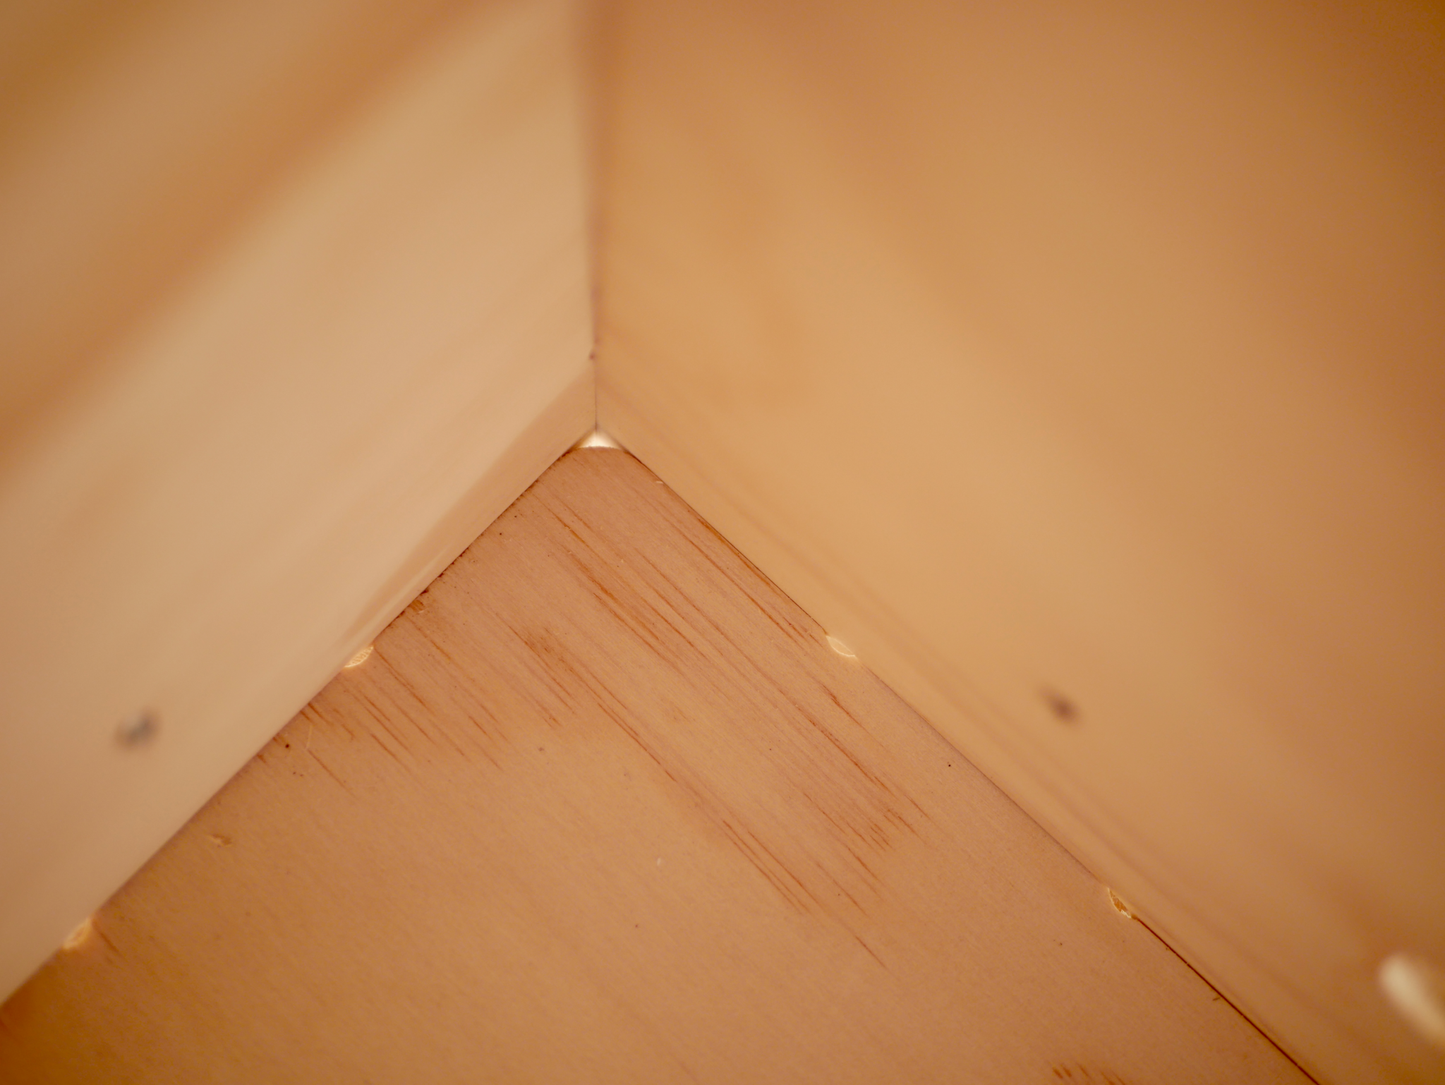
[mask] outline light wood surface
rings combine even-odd
[[[262,0],[237,5],[168,0],[116,4],[100,0],[7,0],[0,10],[0,315],[5,363],[0,366],[0,469],[22,456],[24,439],[115,361],[108,343],[149,314],[284,180],[290,167],[377,90],[377,78],[463,6],[455,0]]]
[[[1445,957],[1445,197],[1445,50],[1438,10],[1402,4],[1099,5],[617,0],[599,22],[599,421],[947,735],[1316,1075],[1341,1084],[1445,1080],[1445,1059],[1387,1006],[1375,977],[1387,953]]]
[[[16,169],[56,170],[103,202],[139,186],[148,211],[139,218],[80,201],[77,230],[97,214],[128,239],[116,252],[105,230],[75,290],[29,268],[30,248],[0,248],[4,276],[36,281],[50,307],[33,326],[0,316],[7,353],[66,384],[65,394],[36,407],[40,386],[0,392],[6,408],[39,414],[0,472],[0,993],[12,991],[86,914],[100,904],[560,453],[592,428],[591,341],[573,15],[568,4],[522,0],[460,9],[381,68],[431,8],[311,4],[235,8],[166,4],[132,15],[119,72],[89,54],[74,61],[92,98],[115,80],[114,101],[71,105],[104,113],[97,129],[46,128],[51,138],[78,140],[55,162],[29,150]],[[58,345],[81,322],[86,344],[98,333],[87,299],[107,282],[146,311],[84,362],[92,378],[70,384]],[[68,245],[48,188],[23,207],[0,197],[0,211]],[[132,177],[85,140],[170,147]],[[122,746],[116,729],[141,710],[160,721],[149,744]],[[237,211],[232,157],[205,148],[239,140],[247,208]],[[310,119],[322,100],[348,113],[320,135]],[[279,173],[276,159],[304,126],[314,136]],[[190,267],[180,281],[155,269],[171,265],[182,233]],[[205,241],[219,214],[228,207],[224,243]],[[175,205],[177,185],[206,208]],[[267,130],[233,127],[237,109]],[[186,115],[158,113],[157,97]]]
[[[1114,911],[1102,886],[867,670],[830,649],[822,630],[625,452],[589,449],[565,456],[380,636],[368,661],[339,675],[97,915],[91,937],[51,961],[0,1010],[0,1078],[29,1081],[520,1081],[1213,1083],[1304,1082],[1306,1078],[1145,928]]]

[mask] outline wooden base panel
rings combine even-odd
[[[829,644],[826,633],[628,453],[589,448],[562,458],[379,637],[367,661],[340,674],[94,918],[93,929],[49,963],[0,1010],[0,1078],[38,1082],[187,1081],[1050,1082],[1303,1082],[1308,1079],[1143,926],[1120,915],[1103,887],[870,672]]]

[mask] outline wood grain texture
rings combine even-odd
[[[379,637],[368,661],[341,674],[99,913],[92,938],[51,961],[0,1010],[0,1077],[29,1081],[447,1081],[1208,1082],[1305,1082],[1303,1075],[1150,933],[1112,910],[1102,886],[867,670],[830,650],[822,630],[627,453],[587,449],[562,458]]]
[[[566,3],[513,1],[462,10],[404,56],[344,123],[314,143],[190,276],[96,363],[101,377],[53,408],[0,477],[0,949],[0,991],[10,991],[44,960],[75,923],[106,899],[359,649],[593,422],[584,194],[572,9]],[[115,729],[139,709],[158,714],[159,733],[144,749],[122,748]],[[0,252],[8,273],[23,274],[15,250]],[[187,71],[207,58],[165,55]]]
[[[1122,2],[1071,9],[1035,4],[621,0],[604,8],[600,31],[599,421],[966,752],[1315,1074],[1342,1084],[1445,1079],[1445,1059],[1392,1013],[1375,980],[1381,959],[1397,949],[1445,961],[1445,439],[1445,38],[1437,10],[1399,4],[1214,4],[1185,10]]]

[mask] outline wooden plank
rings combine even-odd
[[[0,991],[12,991],[84,916],[126,879],[362,646],[593,422],[584,201],[572,9],[564,3],[522,1],[481,5],[445,23],[380,84],[351,120],[316,144],[190,279],[96,365],[103,376],[56,407],[0,481],[0,862]],[[124,746],[117,728],[139,711],[160,721],[150,744]]]
[[[1394,1015],[1376,981],[1382,959],[1400,949],[1445,963],[1445,508],[1445,42],[1438,16],[1402,3],[1310,6],[1232,2],[1165,11],[1148,5],[788,3],[618,0],[601,21],[599,421],[912,703],[1316,1075],[1343,1083],[1445,1080],[1445,1057]]]
[[[39,1082],[147,1080],[1057,1082],[1305,1082],[1302,1074],[1142,926],[1112,909],[1103,887],[867,670],[829,648],[823,631],[627,453],[589,449],[564,457],[383,633],[366,663],[342,673],[98,914],[92,936],[50,962],[0,1010],[0,1077]]]
[[[234,231],[313,143],[354,112],[403,56],[463,6],[455,0],[269,0],[233,6],[174,0],[118,4],[97,0],[8,0],[0,14],[0,333],[6,362],[0,369],[0,468],[22,458],[24,441],[69,397],[103,376],[113,340],[141,321]]]

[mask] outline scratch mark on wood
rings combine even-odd
[[[382,741],[378,735],[373,732],[370,736],[376,744],[379,747],[403,769],[409,772],[410,770],[406,764],[401,761],[398,755],[394,752]]]
[[[351,790],[333,770],[313,751],[310,754],[311,758],[345,791],[349,794],[354,794]]]
[[[1083,1085],[1091,1085],[1101,1082],[1105,1085],[1128,1085],[1127,1081],[1107,1070],[1092,1071],[1081,1064],[1056,1064],[1050,1069],[1057,1080],[1079,1082]]]
[[[721,827],[738,849],[776,890],[789,905],[801,914],[807,914],[809,910],[805,902],[798,897],[762,860],[731,823],[725,819],[720,822]]]

